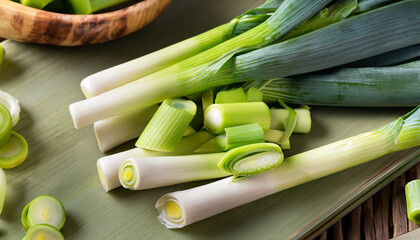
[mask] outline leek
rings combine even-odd
[[[263,93],[264,101],[269,103],[277,101],[278,97],[289,103],[318,105],[341,106],[416,106],[420,101],[420,61],[416,61],[411,63],[390,67],[350,68],[341,69],[330,72],[311,73],[290,78],[276,79],[268,82],[261,90]]]
[[[215,153],[211,154],[207,154],[182,156],[154,157],[131,158],[123,162],[119,171],[119,177],[121,185],[125,188],[133,190],[140,190],[154,188],[188,182],[225,177],[230,175],[218,167],[217,164],[224,155],[224,153]]]
[[[42,9],[47,5],[55,0],[20,0],[20,2],[24,5],[35,8]]]
[[[418,134],[420,130],[420,108],[418,107],[405,116],[377,130],[361,134],[342,140],[287,158],[276,168],[267,172],[235,182],[231,182],[232,178],[227,178],[202,186],[183,191],[166,194],[155,203],[159,213],[159,219],[167,228],[180,228],[195,222],[280,191],[289,188],[341,171],[348,168],[367,162],[394,151],[410,147],[420,146],[420,139]],[[171,218],[164,205],[169,202],[180,210],[179,218]],[[411,136],[414,140],[407,145],[407,136]],[[407,132],[402,137],[403,130]],[[400,148],[396,148],[399,144],[402,144]]]
[[[12,120],[12,126],[15,126],[18,122],[20,117],[19,116],[21,110],[20,108],[19,101],[14,97],[6,92],[0,90],[0,104],[4,105],[8,110],[11,116]]]
[[[5,200],[6,192],[6,177],[5,173],[1,167],[0,170],[0,215],[2,212]]]
[[[97,168],[99,177],[103,187],[106,192],[121,186],[118,175],[119,169],[122,163],[129,158],[135,158],[171,155],[182,155],[191,154],[200,146],[214,137],[215,136],[203,131],[183,138],[180,142],[176,150],[170,153],[166,152],[161,152],[151,151],[139,148],[135,148],[130,150],[100,158],[97,162]]]
[[[28,210],[30,205],[30,201],[29,203],[25,205],[24,209],[22,210],[21,217],[21,222],[24,228],[27,230],[30,228],[30,224],[27,217],[28,215]]]
[[[279,7],[283,0],[269,0],[255,10],[265,9],[264,18],[254,16],[263,14],[257,11],[256,13],[248,12],[234,19],[229,23],[220,26],[196,36],[147,55],[110,68],[91,75],[82,80],[81,85],[81,89],[87,98],[95,96],[121,86],[181,61],[213,47],[232,37],[233,33],[237,35],[250,29],[265,21],[267,17]]]
[[[55,228],[49,225],[45,224],[41,224],[33,226],[28,230],[28,231],[24,239],[27,240],[41,240],[39,239],[46,240],[64,240],[64,238],[61,232]]]
[[[256,27],[246,32],[224,42],[208,50],[140,79],[99,95],[70,105],[69,109],[72,116],[75,127],[79,128],[87,125],[99,120],[117,115],[123,114],[164,100],[169,97],[191,95],[189,94],[199,92],[216,87],[232,83],[232,79],[221,81],[213,81],[214,76],[222,66],[236,55],[271,43],[283,36],[308,18],[315,14],[329,2],[329,0],[310,1],[300,0],[286,0],[273,14],[270,18]]]
[[[302,106],[298,107],[293,109],[293,110],[296,114],[297,115],[296,124],[293,129],[293,132],[298,133],[309,133],[312,124],[310,110],[308,106]],[[279,130],[285,130],[285,126],[288,118],[289,116],[289,111],[286,109],[280,109],[272,108],[274,109],[270,109],[270,113],[271,119],[270,129]]]
[[[0,148],[8,141],[12,131],[12,119],[10,114],[6,107],[4,107],[1,103],[0,106]]]
[[[127,2],[129,0],[68,0],[68,3],[73,13],[78,14],[90,14],[113,6],[124,2]]]
[[[420,224],[420,179],[415,180],[411,181],[405,185],[405,192],[407,209],[407,213],[408,219],[417,224]]]
[[[264,143],[264,132],[260,125],[256,123],[252,123],[254,124],[249,124],[237,126],[233,127],[225,128],[225,133],[215,138],[216,143],[222,151],[226,151],[234,148],[250,144],[257,143]]]
[[[1,147],[0,148],[0,167],[6,169],[14,168],[23,163],[26,158],[28,154],[28,146],[26,141],[22,136],[17,133],[13,131],[12,132],[7,142]]]
[[[32,200],[22,211],[22,223],[25,228],[27,227],[31,228],[33,226],[40,224],[47,224],[59,230],[62,228],[65,222],[66,216],[65,210],[61,202],[57,199],[53,197],[45,195],[41,195]]]
[[[402,0],[360,0],[357,7],[356,13],[369,11],[391,3],[397,2]]]
[[[216,96],[215,103],[217,104],[232,103],[247,102],[247,97],[243,89],[241,88],[238,88],[234,89],[223,91],[218,92]]]
[[[204,112],[206,110],[208,106],[212,105],[214,103],[213,96],[213,90],[211,89],[209,90],[207,90],[202,93],[202,107]]]
[[[282,140],[281,141],[281,145],[283,149],[290,149],[290,141],[289,139],[291,135],[295,128],[297,121],[298,117],[296,112],[291,108],[281,101],[281,99],[278,99],[279,104],[287,111],[287,117],[284,122],[284,135]]]
[[[269,129],[270,125],[270,112],[268,107],[265,103],[259,102],[247,102],[243,103],[238,103],[216,104],[209,106],[206,110],[204,114],[204,124],[206,128],[210,133],[217,134],[224,132],[225,128],[241,125],[253,123],[257,123],[265,130]]]
[[[155,113],[159,106],[156,104],[149,107],[141,109],[125,115],[122,115],[99,121],[94,123],[94,129],[97,141],[100,151],[105,152],[123,143],[135,138],[139,137],[145,128],[147,124],[151,119]]]
[[[223,157],[218,163],[218,167],[230,174],[233,174],[233,180],[240,178],[247,177],[259,174],[269,170],[278,166],[283,160],[283,154],[279,146],[275,144],[267,143],[255,143],[257,144],[252,144],[235,148],[226,153]]]
[[[269,130],[264,131],[265,141],[273,143],[277,143],[279,145],[283,148],[281,145],[282,143],[282,139],[284,138],[285,134],[285,132],[283,131],[273,129],[269,129]]]
[[[136,144],[137,147],[158,151],[167,151],[169,152],[174,150],[180,141],[196,113],[197,108],[194,102],[181,99],[166,99],[161,105],[140,136]]]
[[[202,154],[207,153],[214,153],[221,152],[222,150],[220,147],[220,143],[217,143],[215,139],[215,138],[210,139],[210,140],[203,144],[193,152],[196,153]]]
[[[365,67],[382,67],[391,66],[409,61],[411,61],[416,58],[420,57],[420,44],[410,46],[391,51],[371,57],[354,62],[344,65],[344,67],[358,68]]]
[[[263,97],[262,92],[258,89],[254,87],[250,87],[246,92],[247,102],[261,102],[263,101]]]

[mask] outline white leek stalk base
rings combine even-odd
[[[121,183],[123,187],[133,190],[140,190],[172,185],[188,182],[210,179],[225,177],[231,174],[224,171],[217,166],[217,164],[224,155],[224,153],[215,153],[211,154],[179,156],[157,157],[130,158],[121,165],[119,177]]]
[[[100,179],[104,189],[107,192],[113,189],[121,186],[118,175],[119,169],[123,162],[129,158],[150,157],[164,156],[171,155],[180,155],[191,154],[196,149],[200,146],[214,137],[214,136],[206,132],[202,131],[188,136],[183,138],[179,144],[177,149],[173,152],[159,152],[147,150],[139,148],[134,148],[130,150],[100,158],[97,162],[97,168]]]

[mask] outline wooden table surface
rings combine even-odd
[[[412,180],[420,179],[420,163],[418,163],[367,200],[361,205],[356,208],[342,219],[335,223],[319,236],[315,240],[334,240],[347,239],[351,240],[364,239],[376,239],[380,240],[393,238],[414,230],[419,228],[420,226],[408,220],[407,215],[404,188],[405,184]]]

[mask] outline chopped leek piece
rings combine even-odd
[[[26,141],[22,136],[17,133],[13,131],[12,132],[10,136],[10,137],[6,143],[1,147],[0,148],[0,167],[6,169],[8,169],[16,167],[22,163],[23,163],[26,158],[28,154],[28,146]]]
[[[139,137],[155,113],[159,106],[156,104],[149,107],[144,108],[125,115],[116,116],[111,118],[99,121],[94,123],[94,129],[96,137],[100,151],[105,152],[123,143],[135,138]]]
[[[247,97],[245,94],[244,90],[241,88],[237,88],[235,89],[234,89],[223,91],[218,92],[216,96],[215,103],[217,104],[232,103],[247,102]]]
[[[192,155],[182,156],[154,157],[131,158],[123,162],[119,171],[119,179],[122,186],[132,190],[140,190],[172,185],[188,182],[225,177],[230,175],[218,168],[217,164],[224,155],[226,153],[213,153],[211,154]]]
[[[170,153],[166,152],[160,152],[145,150],[147,149],[136,148],[123,152],[115,154],[100,158],[97,162],[97,168],[99,177],[103,187],[105,191],[109,191],[113,189],[121,186],[118,175],[119,169],[123,162],[129,158],[135,158],[148,157],[172,155],[182,155],[191,154],[200,146],[214,137],[214,136],[204,131],[202,131],[189,136],[182,138],[176,150]]]
[[[27,230],[29,229],[31,225],[28,220],[28,213],[29,207],[31,203],[30,201],[29,203],[25,205],[24,209],[22,210],[21,217],[21,222],[24,228]]]
[[[256,123],[249,124],[243,125],[233,127],[225,128],[225,133],[215,138],[216,143],[222,151],[226,151],[237,147],[255,143],[264,143],[264,132],[260,125]]]
[[[252,123],[257,123],[265,130],[270,129],[270,111],[268,107],[265,103],[261,102],[247,102],[243,103],[214,104],[208,107],[205,112],[204,116],[204,124],[206,128],[210,133],[219,134],[223,132],[225,128],[241,125]]]
[[[208,106],[212,105],[214,102],[213,95],[213,91],[214,90],[210,89],[205,91],[202,93],[202,106],[204,111],[206,110]]]
[[[296,112],[297,116],[297,120],[295,128],[294,127],[293,132],[298,133],[307,133],[310,131],[311,127],[311,119],[310,110],[308,106],[303,105],[303,106],[296,108],[292,109]],[[270,129],[283,130],[284,132],[287,118],[288,118],[288,110],[286,109],[270,109],[271,121]]]
[[[166,99],[161,105],[151,120],[146,127],[136,143],[137,147],[158,151],[167,151],[169,152],[175,150],[175,149],[192,120],[196,113],[197,108],[194,102],[188,100],[178,99]]]
[[[0,47],[0,67],[2,65],[5,54],[5,52],[1,44]]]
[[[284,136],[282,140],[282,145],[283,149],[290,149],[290,142],[289,140],[291,135],[295,128],[297,121],[298,117],[296,112],[281,101],[281,99],[278,99],[278,101],[283,108],[287,110],[288,114],[287,113],[287,117],[284,123],[285,132]]]
[[[32,200],[29,204],[27,211],[26,221],[21,221],[26,223],[31,227],[40,224],[47,224],[59,230],[63,227],[66,219],[66,215],[65,210],[61,202],[57,199],[53,197],[45,195],[41,195]],[[26,209],[23,210],[26,211]]]
[[[0,215],[2,212],[5,200],[6,192],[6,177],[5,173],[1,167],[0,170]]]
[[[1,103],[0,106],[0,148],[8,141],[12,131],[12,119],[10,114],[6,107],[4,107]]]
[[[420,224],[420,179],[415,180],[411,181],[405,185],[405,192],[407,209],[407,213],[408,219],[417,224]]]
[[[129,1],[130,0],[68,0],[68,2],[74,14],[90,14],[113,6],[124,2]]]
[[[252,87],[248,89],[246,93],[247,101],[248,102],[262,102],[263,100],[263,96],[262,92],[258,89],[254,87]]]
[[[157,201],[156,206],[159,213],[158,219],[168,228],[180,228],[190,224],[239,206],[278,192],[346,169],[372,160],[397,150],[410,147],[420,146],[420,139],[413,134],[409,136],[417,139],[415,144],[405,145],[399,149],[395,148],[398,143],[399,135],[407,128],[420,130],[420,110],[418,106],[415,110],[377,130],[361,134],[320,147],[285,159],[278,167],[264,173],[244,179],[240,181],[232,182],[232,178],[227,178],[205,185],[187,190],[166,194]],[[169,218],[163,206],[169,201],[174,201],[182,211],[180,220]]]
[[[20,0],[20,2],[24,5],[35,8],[39,9],[43,9],[43,8],[54,0]]]
[[[278,144],[283,149],[287,149],[287,147],[290,147],[290,144],[288,140],[286,141],[284,140],[285,132],[283,131],[273,129],[269,129],[269,130],[264,131],[265,139],[265,141]]]
[[[4,105],[8,110],[10,113],[12,120],[12,126],[15,126],[19,120],[20,108],[19,101],[11,95],[6,92],[0,90],[0,104]]]
[[[217,167],[219,167],[228,173],[234,175],[233,179],[234,179],[256,175],[262,173],[278,166],[283,160],[283,154],[279,146],[275,144],[267,143],[257,143],[244,146],[238,147],[227,152],[219,162]]]
[[[35,225],[30,228],[29,229],[24,239],[27,240],[64,240],[64,238],[61,232],[57,229],[52,226],[45,224],[37,224],[39,225]]]

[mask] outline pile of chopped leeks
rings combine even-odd
[[[420,50],[420,0],[334,0],[267,0],[264,4],[239,16],[228,23],[161,50],[88,76],[80,84],[87,99],[70,105],[69,109],[76,129],[93,123],[100,150],[105,152],[124,142],[138,137],[136,148],[99,159],[97,165],[100,179],[106,191],[122,186],[134,190],[140,190],[199,180],[232,176],[200,187],[164,195],[156,204],[161,222],[169,228],[179,228],[238,206],[294,186],[332,174],[390,153],[420,145]],[[308,133],[312,124],[308,105],[341,106],[417,106],[414,110],[381,128],[295,155],[284,158],[282,150],[293,147],[290,137],[292,133]]]

